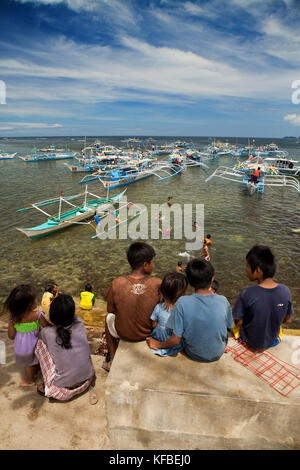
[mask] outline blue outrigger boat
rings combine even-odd
[[[65,152],[60,152],[56,151],[54,146],[51,146],[51,150],[48,152],[44,152],[34,148],[34,152],[33,155],[21,156],[19,156],[19,158],[26,162],[38,162],[55,160],[59,160],[72,159],[79,155],[79,153],[77,152],[70,152],[66,150]]]
[[[294,176],[290,176],[275,174],[264,174],[263,172],[256,182],[252,181],[252,177],[253,172],[239,170],[234,168],[230,168],[221,166],[216,169],[204,182],[208,182],[215,177],[231,181],[235,183],[240,183],[246,187],[250,195],[254,194],[255,192],[259,193],[263,193],[265,186],[288,187],[295,189],[300,196],[300,182]]]
[[[61,230],[75,224],[83,224],[86,219],[93,217],[96,211],[98,215],[104,215],[111,209],[113,204],[117,201],[124,195],[125,191],[111,198],[100,198],[93,194],[88,192],[86,187],[85,192],[80,194],[64,198],[61,194],[59,198],[52,199],[33,204],[27,208],[19,209],[17,212],[28,210],[33,208],[38,210],[48,217],[46,222],[37,226],[29,228],[16,228],[20,231],[25,234],[28,238],[33,239],[42,237]],[[43,210],[42,207],[59,202],[59,211],[58,216],[52,216]],[[76,205],[70,202],[72,200],[81,196],[84,196],[84,202],[80,205]],[[72,206],[71,210],[62,213],[62,202]],[[87,201],[87,196],[90,195],[97,198]]]
[[[116,188],[125,186],[150,177],[154,175],[158,177],[161,181],[172,177],[179,174],[184,170],[184,166],[174,164],[166,162],[153,161],[150,159],[145,159],[138,161],[132,160],[125,165],[119,165],[118,168],[106,171],[99,171],[89,176],[84,177],[79,183],[86,183],[93,180],[98,180],[102,183],[106,190],[114,189]]]

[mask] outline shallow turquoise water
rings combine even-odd
[[[92,240],[93,230],[87,225],[75,226],[53,235],[32,241],[28,240],[16,227],[30,227],[46,221],[44,216],[36,211],[15,212],[31,203],[58,196],[62,188],[64,196],[80,193],[84,188],[77,182],[82,178],[70,172],[64,164],[71,160],[34,163],[27,163],[15,157],[13,161],[0,161],[1,182],[0,189],[1,204],[0,225],[1,261],[0,300],[4,300],[10,290],[17,284],[23,282],[34,282],[42,294],[44,285],[51,279],[55,280],[63,291],[77,297],[87,281],[91,282],[97,295],[103,295],[112,279],[127,272],[126,249],[131,241],[125,240]],[[222,157],[218,163],[210,163],[210,169],[188,168],[184,174],[161,183],[155,176],[128,186],[127,195],[130,201],[144,204],[149,208],[152,203],[160,204],[166,201],[168,196],[173,196],[173,203],[201,203],[205,205],[205,233],[211,233],[214,244],[211,255],[216,272],[215,276],[220,284],[220,292],[228,297],[229,301],[233,304],[241,288],[250,284],[245,275],[245,255],[254,243],[267,244],[273,248],[278,260],[277,281],[287,284],[291,289],[295,313],[293,327],[300,327],[300,235],[292,232],[292,228],[300,227],[299,209],[300,197],[294,190],[279,188],[266,188],[262,198],[256,195],[250,197],[240,187],[229,182],[213,180],[209,183],[203,182],[218,165],[232,166],[234,160],[229,157]],[[175,268],[178,260],[186,261],[177,254],[186,251],[185,240],[152,240],[152,244],[157,252],[155,274],[162,277],[165,272]],[[19,139],[0,141],[0,147],[9,152],[17,151],[20,156],[29,152],[35,144],[40,147],[56,144],[61,147],[68,143],[72,150],[79,150],[83,143],[77,139]],[[280,149],[289,151],[290,157],[300,158],[300,143],[277,139]],[[103,188],[97,181],[89,184],[90,192],[105,195]],[[206,145],[209,139],[193,138],[195,144]],[[257,139],[258,144],[270,143],[270,139]],[[161,139],[157,143],[165,143],[178,139]],[[100,139],[111,144],[113,138]],[[48,207],[51,214],[55,214],[55,208]],[[243,143],[247,144],[247,139],[238,139]],[[116,194],[121,191],[117,189],[111,194]],[[115,139],[117,145],[122,139]],[[90,137],[89,142],[96,140]]]

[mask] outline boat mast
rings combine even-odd
[[[84,202],[84,206],[86,206],[87,200],[87,190],[88,186],[86,183],[85,187],[85,191]]]
[[[59,209],[58,220],[60,220],[61,213],[62,199],[62,189],[60,192],[60,196]]]

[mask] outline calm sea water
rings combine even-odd
[[[1,208],[0,217],[0,240],[1,246],[0,275],[0,302],[4,300],[11,289],[19,283],[32,282],[38,287],[41,296],[46,283],[54,278],[61,290],[77,297],[87,281],[92,284],[96,295],[103,295],[112,279],[128,272],[126,249],[131,241],[124,240],[106,240],[90,239],[94,232],[89,225],[79,225],[46,237],[32,241],[26,238],[16,227],[30,227],[46,221],[44,215],[33,210],[17,213],[17,209],[25,207],[31,203],[58,196],[62,189],[65,196],[79,193],[84,189],[78,182],[82,176],[72,174],[64,164],[71,160],[33,163],[27,163],[16,157],[11,161],[0,161],[1,182],[0,189]],[[210,169],[188,168],[184,174],[161,183],[155,176],[128,186],[127,195],[130,201],[144,204],[149,208],[152,203],[160,204],[166,201],[168,196],[173,196],[173,203],[201,203],[205,205],[205,233],[211,233],[214,245],[211,251],[212,262],[216,271],[215,276],[220,284],[220,293],[226,295],[232,306],[241,288],[250,285],[245,275],[245,255],[254,243],[266,244],[272,247],[277,257],[278,265],[276,281],[284,283],[291,289],[295,313],[292,327],[300,328],[300,234],[293,233],[291,229],[300,227],[300,197],[294,190],[281,188],[266,188],[263,197],[247,195],[238,185],[220,180],[212,180],[209,184],[204,181],[218,165],[233,166],[234,160],[229,157],[221,157],[219,162],[210,163]],[[174,269],[179,260],[186,261],[177,254],[186,251],[185,240],[153,240],[152,244],[157,254],[154,274],[161,277],[166,272]],[[35,145],[39,148],[53,144],[63,148],[67,143],[71,150],[80,150],[83,145],[82,138],[22,139],[0,139],[0,146],[4,151],[26,155]],[[289,156],[300,160],[300,144],[293,140],[279,139],[275,141],[281,149],[289,151]],[[202,147],[210,143],[209,138],[181,138]],[[89,191],[105,196],[103,188],[97,181],[89,184]],[[105,144],[124,145],[124,138],[100,138]],[[153,138],[154,145],[175,142],[178,138]],[[247,144],[247,139],[223,139],[229,142]],[[255,139],[258,146],[270,143],[271,139]],[[48,210],[54,215],[56,208],[49,206]],[[93,142],[96,138],[88,138],[88,143]],[[112,194],[120,192],[117,188]]]

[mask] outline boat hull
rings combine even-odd
[[[39,238],[64,229],[89,218],[93,217],[96,210],[98,214],[103,214],[107,213],[114,203],[124,195],[125,191],[124,191],[118,195],[111,198],[100,200],[95,200],[87,202],[85,206],[80,206],[70,211],[61,214],[59,221],[57,217],[53,217],[47,220],[47,222],[41,225],[30,228],[17,228],[17,230],[21,232],[31,239]]]
[[[152,174],[148,174],[148,175],[140,177],[138,177],[138,176],[133,179],[134,178],[124,180],[112,181],[108,182],[102,181],[103,184],[106,190],[114,189],[120,187],[126,186],[130,184],[132,184],[136,182],[150,177],[154,175]]]
[[[47,235],[64,229],[76,223],[89,218],[93,216],[95,212],[95,208],[92,209],[72,218],[72,219],[64,221],[55,225],[48,222],[39,226],[31,228],[16,228],[24,234],[30,239],[39,238]]]
[[[16,154],[17,153],[13,153],[15,154],[7,155],[0,156],[0,160],[10,160],[14,158]]]
[[[49,162],[53,160],[65,160],[73,158],[76,158],[73,156],[70,156],[66,157],[56,157],[38,158],[33,158],[19,157],[26,162]]]

